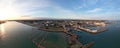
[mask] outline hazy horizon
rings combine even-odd
[[[37,17],[50,18],[65,19],[89,19],[93,20],[93,19],[97,20],[95,19],[100,20],[120,20],[120,7],[119,5],[120,1],[118,0],[0,0],[0,14],[1,12],[0,17],[1,15],[0,19],[12,19],[14,17],[28,16],[29,19],[29,15],[31,17]]]

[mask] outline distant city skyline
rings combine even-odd
[[[3,18],[24,16],[39,17],[53,18],[74,19],[96,19],[111,20],[119,20],[120,18],[120,4],[119,6],[120,0],[0,0],[0,16],[4,16],[0,18],[2,19]]]

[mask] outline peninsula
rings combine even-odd
[[[78,38],[77,34],[73,34],[72,35],[71,30],[75,30],[80,32],[81,31],[87,32],[93,34],[95,34],[103,32],[107,30],[107,26],[106,28],[107,22],[104,20],[17,20],[15,21],[20,22],[31,26],[36,27],[40,30],[51,32],[59,32],[67,34],[68,36],[67,40],[68,40],[69,47],[67,48],[88,48],[94,44],[94,42],[93,41],[89,43],[84,45],[80,42],[79,42],[77,38]]]

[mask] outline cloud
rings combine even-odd
[[[81,18],[77,16],[76,13],[71,10],[69,10],[65,9],[60,6],[56,5],[53,5],[52,2],[51,2],[48,0],[1,0],[3,1],[0,0],[1,1],[0,4],[1,2],[0,6],[2,3],[3,6],[7,5],[8,6],[9,5],[11,7],[15,7],[14,10],[18,10],[16,12],[21,14],[16,16],[22,16],[27,15],[27,16],[31,15],[29,16],[33,15],[35,18],[35,16],[38,17],[36,16],[42,17],[46,17],[59,18],[72,18],[70,19]],[[54,15],[55,11],[57,15],[52,16],[51,13],[52,12],[53,12]],[[51,10],[45,8],[50,8],[54,9],[51,11]]]
[[[91,6],[97,4],[98,0],[80,0],[81,3],[80,6],[77,7],[80,8]]]
[[[81,13],[77,14],[78,13],[72,10],[65,9],[59,6],[57,6],[55,7],[54,8],[54,9],[56,13],[58,15],[51,18],[56,18],[69,19],[90,19],[88,15],[84,14]]]
[[[86,1],[87,0],[80,0],[80,4],[76,7],[75,8],[75,9],[79,9],[83,8],[87,6]]]
[[[74,9],[80,9],[84,7],[85,6],[76,6],[78,7],[74,7]]]
[[[24,16],[24,14],[27,15],[25,14],[29,15],[40,12],[40,13],[45,12],[42,10],[45,10],[43,9],[51,6],[51,3],[47,0],[16,0],[15,6],[17,6],[21,11]],[[20,1],[22,2],[19,2]]]
[[[87,5],[94,5],[100,0],[84,0]]]
[[[80,9],[82,8],[84,12],[77,10],[79,11],[68,9],[70,8],[66,8],[62,6],[55,4],[54,1],[48,0],[0,0],[0,9],[3,7],[7,7],[14,12],[18,13],[20,13],[15,15],[21,16],[28,15],[29,17],[29,15],[34,17],[38,16],[36,17],[40,16],[38,17],[46,17],[59,18],[63,18],[78,19],[93,19],[94,18],[99,19],[103,19],[101,18],[106,19],[110,19],[113,17],[110,17],[114,14],[107,13],[109,14],[102,13],[104,14],[100,14],[98,13],[105,10],[106,12],[105,8],[106,10],[106,8],[100,6],[100,8],[98,8],[92,7],[97,4],[98,0],[83,0],[81,1],[79,6],[75,8]],[[88,7],[90,7],[93,6],[91,7],[95,9],[87,10],[91,8]],[[120,15],[119,13],[115,16]],[[73,7],[75,6],[70,6]],[[96,13],[97,13],[99,14],[95,14]]]
[[[120,13],[119,15],[120,12],[105,12],[107,13],[99,14],[93,14],[95,13],[91,14],[81,14],[84,16],[89,19],[98,20],[120,20],[119,17],[120,19]]]
[[[102,8],[94,8],[96,9],[88,10],[88,13],[94,13],[99,12],[103,10]]]
[[[0,0],[0,15],[3,16],[5,17],[3,18],[11,17],[12,16],[16,16],[20,15],[19,9],[15,6],[13,6],[15,0]]]
[[[17,13],[18,13],[20,14],[15,16],[28,15],[30,15],[35,13],[39,13],[37,12],[41,13],[45,13],[45,11],[43,11],[45,7],[46,8],[51,6],[51,2],[48,0],[0,0],[0,9],[3,8],[9,8],[16,12]]]
[[[77,17],[77,16],[72,10],[68,10],[63,8],[59,6],[55,6],[53,9],[55,10],[56,14],[58,14],[58,15],[54,17],[56,18],[72,18],[70,19]]]

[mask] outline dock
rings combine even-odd
[[[78,29],[79,29],[86,32],[90,33],[95,34],[106,31],[108,29],[106,28],[99,29],[97,30],[93,30],[85,28],[79,26]]]

